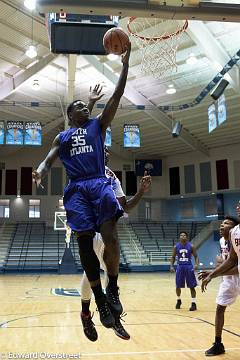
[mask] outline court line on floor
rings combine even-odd
[[[53,315],[59,314],[59,313],[51,312],[47,312],[45,313],[30,315],[21,317],[9,320],[2,323],[0,323],[0,328],[8,328],[8,323],[9,324],[11,323],[19,320],[31,318],[44,316],[46,315],[50,315],[55,314]],[[203,319],[192,316],[191,316],[184,314],[171,314],[167,312],[162,312],[166,315],[172,315],[180,317],[190,318],[191,319],[196,320],[189,323],[199,323],[200,322],[205,323],[214,327],[216,325],[215,324]],[[146,322],[148,323],[142,323],[138,324],[130,323],[126,325],[132,326],[136,325],[140,326],[147,325],[164,325],[169,324],[167,325],[177,324],[176,322],[172,323],[170,322],[162,323],[152,323]],[[223,327],[223,331],[230,333],[230,334],[235,336],[240,337],[240,334],[234,332]],[[45,327],[58,327],[58,325],[56,326],[31,326],[31,328],[36,327],[40,327],[38,328]],[[12,328],[27,328],[29,327],[24,327],[18,326],[20,327],[16,327],[12,326],[14,327],[9,327],[9,329]],[[188,323],[190,322],[185,321],[179,324]],[[74,325],[74,327],[79,327],[76,325]],[[60,313],[64,313],[65,312],[60,312]],[[99,326],[101,325],[96,325]]]
[[[142,351],[124,352],[120,352],[96,353],[98,352],[92,353],[81,353],[81,357],[100,356],[112,356],[116,355],[120,356],[124,356],[129,355],[127,356],[140,355],[158,354],[165,353],[188,353],[195,352],[193,353],[199,352],[203,352],[203,353],[207,350],[205,349],[174,349],[170,350],[156,350]],[[238,348],[227,348],[226,350],[227,352],[232,351],[240,350],[239,346]]]
[[[238,337],[240,337],[240,334],[234,332],[223,327],[223,331],[227,332]],[[215,327],[215,324],[203,319],[199,318],[194,318],[196,319],[201,321],[201,322],[209,324]]]

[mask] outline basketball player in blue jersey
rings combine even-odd
[[[145,170],[144,176],[141,179],[139,188],[137,192],[132,198],[127,200],[121,186],[121,183],[112,170],[107,167],[106,168],[107,177],[108,176],[112,178],[112,185],[116,196],[119,202],[123,208],[126,213],[130,212],[139,202],[142,197],[149,189],[151,185],[151,178]],[[96,329],[93,322],[90,310],[91,294],[91,288],[88,280],[84,272],[81,282],[81,286],[80,290],[82,306],[81,319],[83,326],[84,333],[89,340],[93,341],[97,341],[98,335]],[[106,274],[106,267],[103,260],[104,246],[100,233],[96,233],[93,242],[93,247],[96,254],[100,262],[101,269],[104,269],[105,276],[106,288],[108,280]],[[115,318],[115,324],[113,328],[114,331],[117,336],[125,340],[129,340],[130,336],[124,328],[121,322],[121,317],[117,314],[113,314]],[[105,152],[106,156],[106,161],[108,158],[108,151],[106,148]]]
[[[92,289],[99,312],[100,320],[105,327],[110,328],[114,326],[115,321],[111,311],[121,314],[123,310],[119,297],[117,281],[118,277],[120,252],[116,226],[116,221],[124,213],[114,194],[111,184],[111,179],[105,177],[104,148],[104,141],[107,128],[111,123],[115,115],[126,84],[131,48],[130,42],[122,59],[123,67],[114,92],[100,115],[95,118],[89,118],[90,112],[86,104],[80,100],[75,101],[68,106],[67,111],[70,128],[60,134],[54,139],[52,147],[46,158],[33,173],[33,179],[38,185],[50,169],[54,161],[59,157],[63,164],[70,180],[64,191],[64,205],[66,212],[68,226],[77,234],[77,238],[82,266],[86,273]],[[99,261],[93,249],[93,238],[96,231],[100,232],[105,245],[103,258],[106,265],[109,281],[105,296],[102,290],[100,278],[100,266]]]
[[[199,262],[198,256],[196,250],[192,244],[188,240],[188,234],[184,231],[182,231],[179,236],[179,241],[174,247],[172,256],[171,260],[170,271],[174,273],[174,266],[176,255],[177,257],[176,280],[176,292],[177,298],[176,309],[180,309],[182,303],[181,300],[181,288],[185,288],[185,282],[191,293],[192,301],[191,307],[188,309],[191,311],[197,310],[196,301],[196,292],[195,288],[197,284],[196,278],[193,270],[198,268]],[[192,256],[194,256],[195,262],[194,268],[191,259]]]

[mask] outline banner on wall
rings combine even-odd
[[[220,125],[224,122],[226,121],[226,117],[227,115],[226,110],[226,106],[225,97],[223,93],[218,100],[218,125]]]
[[[209,133],[213,131],[217,126],[217,122],[216,109],[214,104],[213,103],[210,107],[209,105],[208,112],[208,121],[209,129]]]
[[[0,144],[4,144],[4,131],[5,127],[4,126],[4,122],[2,121],[0,121]]]
[[[37,122],[26,122],[25,125],[25,131],[24,144],[27,145],[33,145],[38,146],[42,145],[42,128],[41,123],[36,121]]]
[[[13,145],[23,145],[24,126],[22,121],[7,121],[6,136],[6,144]]]
[[[139,125],[129,124],[125,124],[124,127],[124,147],[127,147],[132,148],[130,147],[136,148],[140,147],[140,132]]]
[[[109,126],[106,130],[106,135],[104,144],[108,147],[111,147],[112,143],[111,130],[111,129]]]
[[[147,160],[143,159],[145,160],[135,160],[135,168],[136,176],[143,176],[145,171],[147,171],[148,174],[152,176],[162,176],[162,160],[159,159],[155,160]]]

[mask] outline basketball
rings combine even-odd
[[[120,28],[113,28],[108,30],[105,34],[103,38],[103,45],[107,52],[112,54],[119,55],[123,54],[126,50],[126,46],[129,42],[129,38],[127,34]]]

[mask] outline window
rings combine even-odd
[[[35,200],[31,199],[29,201],[29,218],[40,218],[40,200],[38,199]]]
[[[7,200],[1,199],[0,202],[0,218],[9,218],[10,212],[9,206],[10,202],[10,200],[6,199]]]

